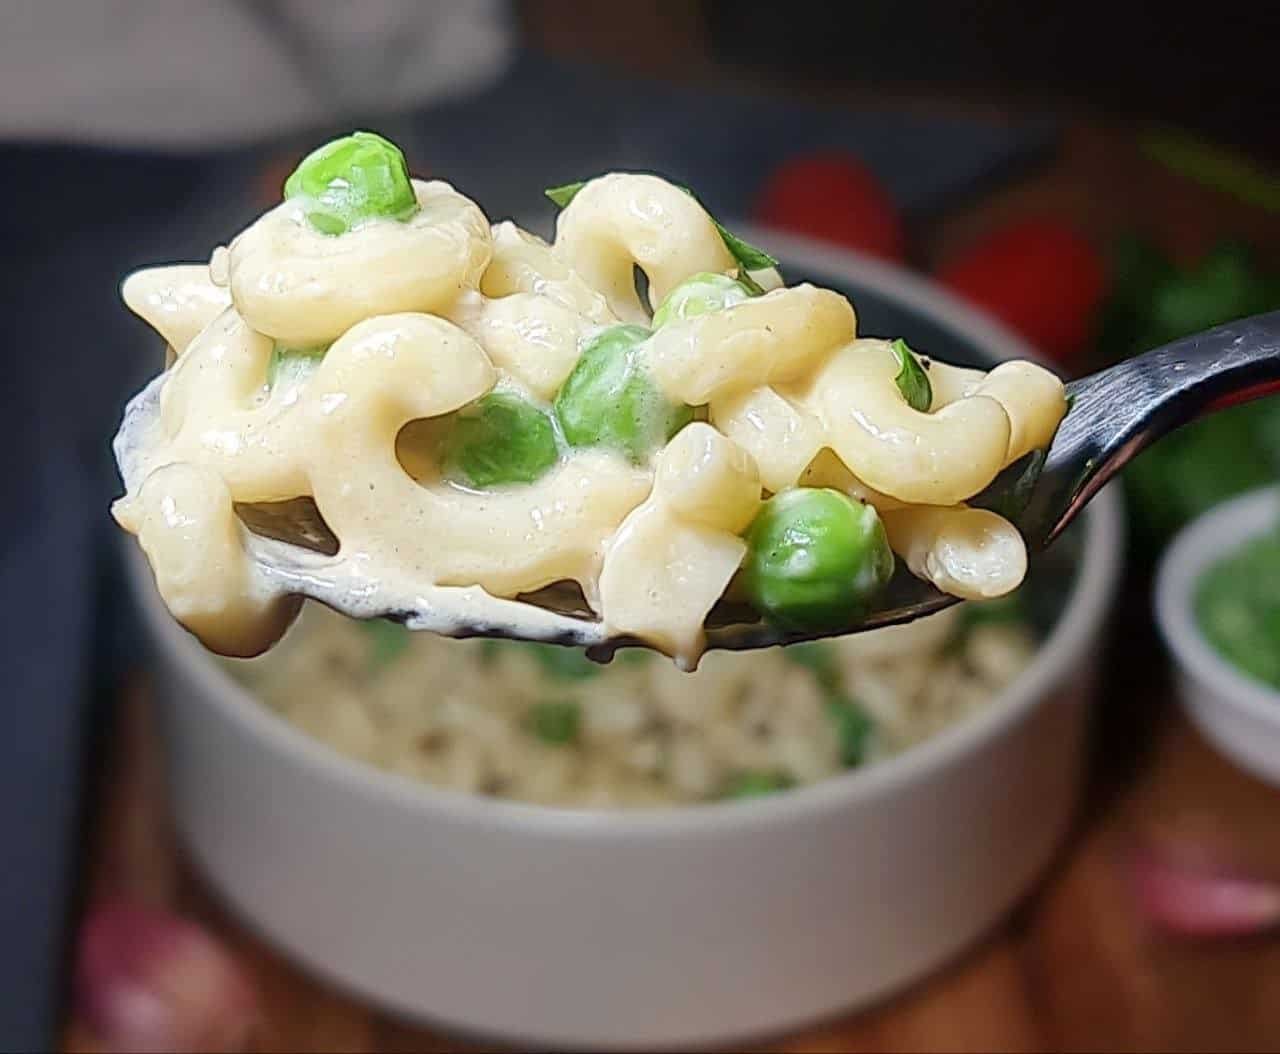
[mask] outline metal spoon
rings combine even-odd
[[[1133,457],[1158,438],[1204,414],[1280,390],[1280,311],[1230,323],[1164,346],[1067,384],[1070,409],[1048,451],[1038,452],[1011,466],[969,504],[999,511],[1017,525],[1032,553],[1051,544],[1086,504]],[[356,617],[380,616],[457,636],[511,637],[520,606],[512,601],[500,602],[513,619],[504,625],[443,619],[423,595],[415,603],[379,603],[379,597],[345,595],[327,572],[336,555],[316,550],[315,537],[328,532],[322,523],[308,522],[305,510],[270,523],[261,519],[250,536],[250,553],[281,591],[304,594]],[[875,606],[849,625],[811,633],[789,633],[770,626],[749,609],[722,601],[707,619],[707,648],[745,650],[845,634],[911,621],[959,602],[900,567]],[[561,598],[553,590],[533,598],[550,609],[542,613],[536,640],[584,646],[592,657],[606,662],[617,648],[645,645],[633,637],[608,637],[571,593]],[[160,377],[131,403],[115,445],[122,475],[131,486],[137,473],[136,451],[156,422]]]
[[[1091,498],[1137,454],[1159,438],[1205,414],[1280,391],[1280,310],[1230,323],[1163,346],[1066,384],[1070,407],[1048,451],[1035,453],[1009,468],[969,504],[1001,512],[1018,527],[1032,553],[1043,549],[1055,540]],[[826,634],[782,634],[765,625],[709,629],[709,647],[737,649],[761,647],[903,623],[942,610],[958,601],[901,568],[875,606],[854,624]]]

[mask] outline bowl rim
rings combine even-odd
[[[1236,496],[1201,514],[1178,532],[1160,560],[1155,587],[1155,613],[1160,632],[1179,666],[1208,688],[1215,702],[1234,707],[1262,721],[1280,725],[1280,692],[1242,671],[1216,650],[1203,634],[1194,615],[1194,592],[1210,567],[1280,522],[1280,484],[1271,484]]]
[[[130,538],[123,537],[129,583],[151,637],[187,679],[245,734],[265,743],[281,762],[307,768],[360,796],[440,821],[511,831],[608,840],[750,830],[786,824],[799,815],[831,814],[859,800],[872,802],[955,764],[997,737],[1081,666],[1082,653],[1107,613],[1118,586],[1123,547],[1122,500],[1113,483],[1095,497],[1084,515],[1085,534],[1081,567],[1061,614],[1026,669],[988,706],[896,756],[776,796],[740,801],[713,801],[613,810],[553,806],[494,798],[427,784],[346,756],[290,724],[257,699],[169,615],[156,590],[146,561]],[[734,228],[799,264],[862,284],[960,333],[996,358],[1040,358],[1029,345],[990,315],[961,301],[930,280],[864,254],[742,222]]]

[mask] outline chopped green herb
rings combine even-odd
[[[376,672],[389,666],[399,658],[409,645],[411,632],[402,624],[384,618],[362,620],[357,623],[369,639],[368,665],[370,670]]]
[[[847,767],[856,767],[865,761],[867,742],[874,725],[870,717],[862,707],[845,695],[837,695],[827,700],[827,712],[835,727],[838,739],[840,761]]]
[[[581,706],[575,701],[547,701],[534,704],[530,709],[527,716],[529,730],[538,738],[551,745],[567,745],[576,741],[579,733],[581,721]]]
[[[841,762],[847,767],[855,767],[864,761],[868,736],[873,728],[873,722],[865,710],[845,693],[835,651],[831,645],[821,642],[806,642],[784,648],[782,654],[790,661],[811,671],[824,694],[827,713],[836,731]]]
[[[771,771],[745,771],[733,775],[727,782],[721,796],[726,799],[741,799],[765,796],[794,787],[794,782],[787,774]]]
[[[1206,639],[1225,658],[1243,672],[1276,689],[1280,689],[1280,529],[1247,543],[1212,566],[1197,584],[1194,605],[1197,621]]]
[[[547,644],[530,643],[526,646],[548,676],[566,680],[580,680],[594,677],[602,672],[603,667],[590,659],[581,648]]]
[[[831,645],[815,641],[790,645],[782,649],[782,656],[789,661],[810,670],[825,693],[839,692],[841,679],[834,651]]]
[[[897,385],[905,400],[911,408],[920,412],[927,412],[932,404],[932,387],[927,374],[912,351],[903,340],[899,339],[892,342],[891,349],[900,367],[895,379]]]
[[[586,184],[586,181],[579,181],[543,190],[545,196],[562,209],[566,207]]]
[[[752,297],[763,296],[765,291],[751,275],[745,267],[739,269],[738,280]]]
[[[776,267],[779,260],[728,231],[719,221],[712,217],[713,222],[726,248],[739,265],[739,280],[743,282],[754,295],[760,295],[764,290],[746,273],[750,270],[760,270]],[[699,200],[690,188],[680,186],[682,190],[695,200]]]
[[[711,219],[729,252],[744,270],[763,270],[778,266],[778,260],[769,254],[728,231],[719,221]]]

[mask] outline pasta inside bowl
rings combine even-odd
[[[257,660],[229,662],[231,674],[287,723],[350,759],[437,788],[562,808],[644,810],[717,801],[757,800],[883,763],[987,712],[1031,663],[1073,589],[1081,554],[1081,524],[1052,549],[1033,558],[1025,584],[1005,599],[965,604],[911,624],[844,638],[749,653],[710,653],[691,675],[641,651],[621,652],[610,666],[600,667],[572,649],[494,640],[454,641],[408,631],[384,621],[355,623],[321,609],[308,610],[278,648]],[[950,303],[935,307],[936,292],[898,272],[851,283],[848,263],[805,243],[782,253],[786,270],[838,290],[863,307],[867,328],[907,334],[981,376],[986,347],[1004,347],[1011,338],[994,330],[988,344],[973,342],[989,325],[975,315],[962,329],[933,320],[965,309]],[[819,459],[808,469],[811,479],[840,468]],[[759,239],[786,244],[786,238],[765,233]],[[877,265],[858,259],[857,273]]]

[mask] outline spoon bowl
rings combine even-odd
[[[1032,556],[1053,543],[1087,503],[1133,456],[1159,437],[1205,413],[1280,389],[1280,311],[1231,323],[1164,346],[1067,384],[1070,409],[1048,450],[1033,453],[1008,468],[969,504],[999,512],[1018,527]],[[575,590],[547,589],[533,596],[496,601],[476,587],[445,587],[416,583],[401,589],[361,582],[357,589],[334,539],[309,501],[240,508],[249,553],[274,591],[312,598],[355,618],[386,617],[410,627],[458,636],[512,637],[586,648],[590,657],[607,662],[618,648],[648,645],[635,636],[608,636]],[[744,605],[722,600],[707,617],[707,649],[747,650],[876,629],[930,615],[960,601],[909,573],[902,563],[873,606],[847,624],[810,632],[781,631]],[[158,377],[130,403],[115,443],[116,460],[129,491],[139,484],[148,438],[158,426],[162,377]],[[892,275],[928,307],[924,283]],[[977,316],[969,329],[991,328],[993,341],[1003,333]],[[917,346],[936,348],[926,332]],[[948,311],[959,313],[968,309],[948,303]]]

